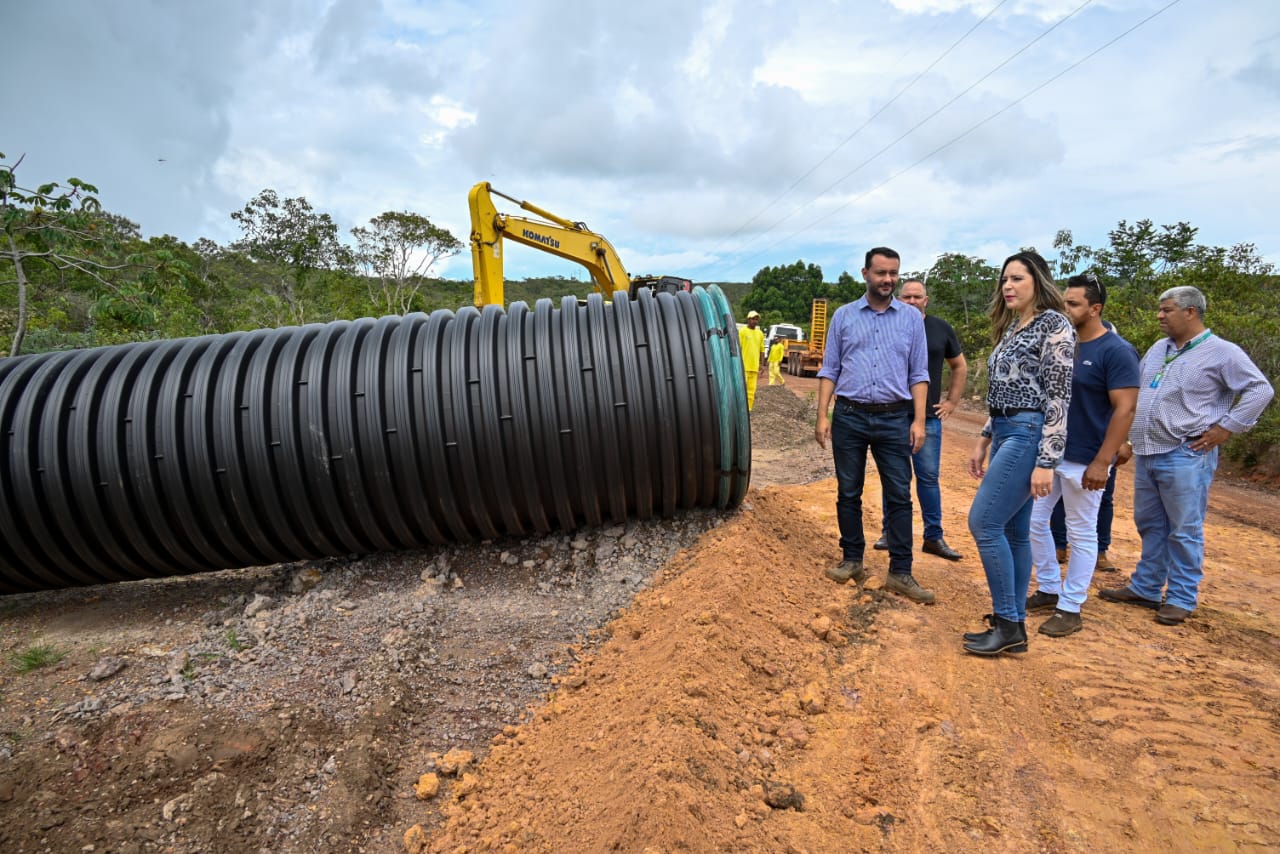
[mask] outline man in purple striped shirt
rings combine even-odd
[[[824,449],[830,439],[838,484],[837,513],[842,561],[824,573],[839,584],[865,580],[862,499],[868,449],[874,457],[881,481],[885,510],[885,534],[889,549],[889,573],[883,587],[926,605],[935,601],[934,592],[921,587],[912,575],[912,455],[925,440],[926,403],[929,380],[925,328],[921,312],[893,297],[899,279],[900,255],[885,246],[867,251],[862,275],[866,285],[866,295],[836,310],[829,325],[822,367],[819,372],[818,413],[815,438]]]
[[[1134,521],[1142,540],[1142,556],[1126,586],[1100,590],[1100,599],[1154,609],[1157,623],[1177,626],[1195,611],[1203,572],[1204,542],[1203,528],[1209,489],[1218,464],[1218,447],[1235,434],[1252,428],[1275,393],[1268,380],[1239,346],[1217,337],[1203,324],[1207,303],[1199,289],[1182,285],[1161,293],[1157,315],[1160,327],[1167,336],[1155,342],[1142,360],[1136,413],[1129,435],[1134,460]]]

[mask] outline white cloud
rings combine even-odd
[[[1033,17],[1046,21],[1055,20],[1082,6],[1081,0],[1015,0],[1002,3],[998,0],[890,0],[892,7],[911,15],[937,15],[960,12],[967,12],[976,17],[983,17],[998,5],[998,14],[1005,16],[1020,15]],[[1096,4],[1100,6],[1125,4],[1100,2]]]
[[[858,269],[866,245],[893,244],[910,260],[948,251],[1006,253],[1028,243],[1044,246],[1061,227],[1096,245],[1119,219],[1191,220],[1207,243],[1256,242],[1269,257],[1280,258],[1280,144],[1273,120],[1280,94],[1280,48],[1271,0],[1245,0],[1219,8],[1181,2],[1094,57],[1089,54],[1164,5],[1165,0],[1096,1],[986,79],[976,82],[1078,5],[1080,0],[1012,0],[956,44],[998,0],[859,0],[852,2],[721,0],[706,4],[658,0],[642,6],[535,0],[518,6],[486,0],[299,0],[261,5],[239,0],[212,6],[66,0],[56,4],[18,4],[6,14],[5,72],[31,82],[0,90],[0,152],[28,155],[19,174],[39,181],[78,176],[99,185],[105,206],[140,222],[145,233],[226,241],[239,235],[228,215],[263,188],[303,196],[347,229],[387,210],[414,209],[466,239],[466,190],[481,179],[606,234],[634,271],[684,273],[707,279],[748,278],[761,266],[803,260],[821,264],[829,277]],[[511,275],[535,275],[562,263],[531,250],[511,259]],[[47,63],[42,47],[55,32],[66,61]],[[446,266],[449,275],[469,276],[466,254]],[[1086,56],[1084,63],[1032,95],[1030,91]]]

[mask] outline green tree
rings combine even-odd
[[[425,277],[439,260],[458,254],[463,244],[447,230],[433,224],[423,215],[406,212],[386,212],[371,219],[368,228],[356,227],[351,230],[358,246],[354,255],[357,262],[365,271],[370,303],[386,314],[408,312],[421,290]]]
[[[317,271],[350,267],[352,260],[350,253],[339,241],[337,227],[328,213],[316,213],[310,203],[303,197],[281,199],[273,189],[264,189],[241,210],[230,214],[245,235],[234,247],[245,252],[255,261],[271,265],[276,271],[273,281],[276,295],[287,309],[291,322],[306,323],[308,304],[313,296],[307,289]]]
[[[921,278],[925,281],[929,296],[929,313],[944,318],[956,328],[966,352],[975,353],[987,347],[990,327],[987,310],[999,276],[999,269],[978,258],[960,253],[947,253],[938,257],[928,271]]]
[[[142,339],[188,337],[221,331],[216,320],[219,304],[232,302],[223,291],[201,274],[202,258],[194,249],[175,237],[164,235],[144,241],[139,238],[126,245],[129,253],[127,258],[137,269],[136,275],[120,284],[120,292],[104,292],[93,306],[94,329],[98,343],[119,343]],[[130,293],[131,299],[121,299],[122,292]]]
[[[20,157],[12,164],[4,163],[5,155],[0,152],[0,222],[4,243],[0,248],[0,286],[16,285],[14,331],[9,350],[10,355],[20,355],[28,330],[33,267],[48,267],[58,280],[68,276],[84,275],[109,288],[115,287],[103,275],[128,265],[106,262],[94,253],[110,235],[110,220],[101,216],[96,187],[77,178],[69,178],[64,186],[52,181],[29,190],[17,184],[16,171],[24,158]]]
[[[256,264],[246,253],[230,247],[224,247],[207,238],[201,238],[181,253],[188,267],[187,282],[200,313],[199,323],[205,333],[219,333],[248,330],[262,326],[264,318],[280,315],[281,303],[273,293],[274,272],[264,269],[270,265]]]
[[[1093,258],[1093,250],[1086,245],[1075,245],[1072,231],[1068,229],[1062,229],[1057,232],[1053,246],[1060,253],[1056,262],[1050,266],[1056,267],[1057,277],[1068,277],[1091,267]]]
[[[836,283],[831,292],[831,298],[834,304],[829,311],[833,313],[835,307],[855,301],[865,294],[866,290],[865,282],[854,277],[846,271],[842,271]]]
[[[1059,252],[1057,271],[1062,277],[1088,269],[1116,284],[1149,292],[1158,277],[1199,261],[1203,249],[1194,243],[1198,229],[1185,222],[1155,227],[1150,219],[1142,219],[1131,225],[1123,219],[1108,234],[1109,246],[1097,249],[1074,243],[1071,230],[1059,230],[1053,245]]]
[[[761,312],[763,326],[779,322],[802,323],[810,317],[812,302],[815,298],[828,296],[829,287],[823,282],[823,275],[820,266],[799,260],[791,265],[763,268],[753,277],[751,289],[742,299],[741,306],[743,312],[754,310]]]

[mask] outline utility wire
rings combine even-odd
[[[824,217],[792,233],[739,263],[739,267],[744,268],[754,259],[773,250],[824,221],[831,215],[839,212],[859,201],[930,159],[1019,104],[1160,15],[1182,0],[1171,0],[1167,4],[1111,39],[997,111],[989,115],[958,135],[914,162],[828,212]]]
[[[1005,4],[1009,0],[1001,0],[993,8],[911,80],[870,117],[775,198],[769,202],[724,239],[724,243],[730,241],[785,197],[859,134],[934,68]],[[712,250],[712,254],[718,254],[721,247],[717,246]]]
[[[787,220],[835,189],[877,159],[884,153],[906,138],[999,71],[1092,3],[1094,0],[1085,0],[1081,4],[983,75],[903,133],[880,149],[805,203],[798,206],[768,227],[762,234],[767,234]]]

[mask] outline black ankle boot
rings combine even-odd
[[[987,629],[983,631],[967,632],[963,634],[963,638],[966,643],[980,640],[991,634],[994,630],[995,625],[993,614],[985,614],[982,619],[989,625]]]
[[[976,640],[968,642],[963,646],[966,651],[979,655],[994,656],[1003,653],[1024,653],[1028,650],[1025,623],[1008,620],[995,616],[992,631]]]

